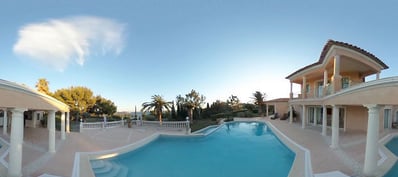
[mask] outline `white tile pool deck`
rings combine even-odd
[[[93,130],[86,130],[81,133],[72,132],[67,134],[65,141],[60,140],[60,132],[56,133],[56,154],[51,154],[47,153],[48,141],[48,132],[46,128],[24,128],[24,134],[23,161],[23,176],[38,176],[45,174],[67,177],[71,176],[74,162],[75,152],[84,152],[108,150],[136,142],[159,132],[173,134],[185,134],[185,131],[170,131],[158,130],[154,128],[129,128],[124,128],[101,129]],[[270,120],[266,118],[258,118],[254,120],[267,120],[291,139],[302,146],[310,150],[311,156],[312,167],[314,174],[319,174],[316,176],[342,176],[338,173],[322,174],[327,172],[340,171],[349,176],[360,176],[362,169],[364,158],[366,136],[365,132],[350,132],[348,133],[340,132],[340,148],[336,150],[329,149],[330,135],[330,130],[328,130],[328,136],[325,137],[321,136],[321,127],[317,127],[307,126],[305,130],[301,128],[301,124],[297,123],[289,124],[288,121],[274,120]],[[390,130],[392,131],[380,133],[381,138],[387,133],[398,132],[398,130]],[[5,135],[0,135],[4,140],[9,141],[9,136]]]

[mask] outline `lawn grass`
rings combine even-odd
[[[194,132],[201,129],[211,125],[216,125],[219,123],[215,120],[209,119],[198,119],[200,120],[194,120],[192,125],[191,123],[191,132]]]

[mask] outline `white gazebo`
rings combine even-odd
[[[48,152],[55,153],[55,113],[59,111],[61,114],[61,139],[65,140],[65,116],[66,118],[66,131],[69,132],[69,107],[65,104],[57,100],[50,96],[41,93],[25,86],[4,80],[0,80],[0,109],[2,109],[4,113],[3,120],[3,134],[7,134],[8,125],[11,125],[9,155],[9,159],[7,177],[22,177],[22,150],[23,142],[24,120],[24,112],[30,110],[37,115],[37,112],[48,112],[48,121],[47,123],[49,136],[49,140]],[[11,123],[8,122],[10,117],[11,117]],[[10,112],[12,116],[6,113]]]

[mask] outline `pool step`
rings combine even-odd
[[[91,164],[93,170],[96,177],[127,177],[128,171],[128,169],[124,166],[117,163],[103,160],[95,160],[97,161],[92,161]]]
[[[103,160],[97,160],[93,161],[90,161],[91,165],[92,168],[95,169],[104,167],[105,163]]]

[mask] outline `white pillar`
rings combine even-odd
[[[270,116],[269,115],[268,109],[269,107],[268,106],[268,102],[266,105],[266,117]]]
[[[341,89],[341,84],[340,67],[340,55],[335,55],[334,58],[334,65],[333,82],[333,93],[335,93]]]
[[[379,126],[379,109],[378,105],[373,104],[371,105],[363,105],[368,108],[368,123],[366,141],[365,158],[363,171],[365,176],[371,176],[375,175],[376,168],[377,168],[378,152],[378,148]]]
[[[335,55],[334,58],[334,75],[339,76],[340,74],[340,55]]]
[[[48,112],[48,122],[47,124],[49,132],[49,147],[48,151],[51,153],[55,153],[55,111],[53,110],[49,111]]]
[[[12,110],[12,122],[11,127],[10,144],[8,173],[7,177],[21,177],[22,175],[22,154],[23,140],[24,122],[23,124],[24,118],[23,112],[27,109],[23,109],[17,108]]]
[[[61,133],[61,139],[64,140],[65,140],[65,112],[61,112],[61,121],[60,119],[61,123],[61,131],[60,129]]]
[[[291,124],[293,121],[293,110],[291,105],[289,105],[289,123]]]
[[[66,132],[69,133],[70,133],[70,112],[66,112]]]
[[[327,132],[327,109],[326,105],[323,105],[322,109],[323,108],[322,123],[322,136],[326,136]]]
[[[305,76],[301,79],[303,79],[302,92],[302,99],[305,98],[306,98],[306,77]]]
[[[302,105],[302,128],[304,129],[306,125],[306,106],[304,105]]]
[[[37,114],[37,112],[36,111],[32,111],[32,125],[33,123],[32,127],[35,128],[36,128]]]
[[[7,130],[8,132],[7,128],[8,130],[8,120],[7,109],[3,109],[4,113],[4,117],[3,122],[4,120],[3,125],[3,134],[6,135],[7,135]]]
[[[324,74],[323,87],[323,96],[325,96],[329,93],[327,93],[328,87],[327,88],[328,80],[328,71],[326,70],[324,70]]]
[[[380,73],[379,71],[376,75],[376,80],[379,80],[380,78]]]
[[[333,108],[332,113],[332,130],[331,143],[330,147],[333,149],[334,149],[338,148],[339,140],[339,107],[335,105],[332,105]]]
[[[293,97],[293,84],[294,83],[290,82],[290,93],[289,96],[291,100]]]

